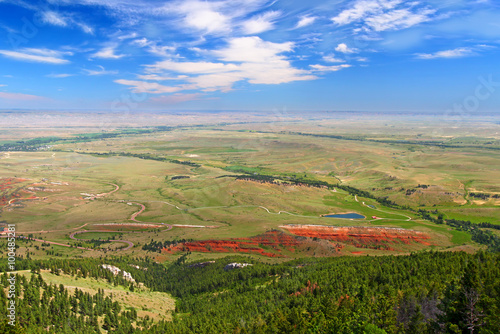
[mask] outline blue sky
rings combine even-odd
[[[128,110],[292,110],[441,111],[464,105],[468,111],[499,111],[500,102],[500,2],[484,0],[403,1],[399,0],[313,1],[222,0],[216,1],[74,0],[29,1],[16,0],[0,0],[0,109],[14,108]]]

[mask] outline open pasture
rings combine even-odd
[[[76,231],[103,231],[79,234],[78,239],[105,239],[111,235],[109,231],[138,233],[124,233],[119,237],[134,244],[131,249],[123,250],[123,254],[149,254],[141,249],[143,245],[154,240],[162,241],[186,239],[201,240],[230,240],[236,238],[253,238],[272,230],[284,230],[280,226],[292,224],[306,225],[378,227],[397,227],[416,230],[429,235],[429,247],[444,248],[470,243],[470,235],[422,220],[414,211],[385,207],[372,198],[351,195],[335,185],[349,185],[404,206],[440,211],[448,219],[466,219],[475,222],[499,222],[498,198],[494,197],[481,201],[470,196],[471,192],[494,195],[500,193],[500,157],[495,150],[460,147],[452,148],[418,144],[418,140],[427,143],[432,139],[442,143],[444,137],[430,138],[434,128],[417,122],[397,130],[390,126],[389,136],[383,137],[379,132],[388,127],[380,122],[373,122],[362,135],[354,131],[355,123],[329,119],[322,123],[314,120],[304,120],[300,131],[290,122],[273,127],[271,123],[224,125],[178,128],[167,131],[123,134],[119,136],[79,142],[62,142],[48,149],[35,152],[3,152],[0,156],[1,179],[3,196],[1,219],[8,223],[16,223],[18,232],[73,246],[79,241],[70,239],[69,235]],[[474,140],[464,137],[448,139],[455,145],[482,144],[484,137],[476,136]],[[309,186],[292,180],[316,180],[334,185],[332,189]],[[322,215],[355,213],[366,217],[362,219],[327,218]],[[354,242],[344,249],[356,252]],[[327,136],[341,130],[341,136],[337,138]],[[398,140],[414,140],[413,144],[398,143]],[[264,175],[267,179],[251,179],[255,175]],[[70,137],[76,131],[72,129],[65,134]],[[20,196],[12,203],[8,203],[13,196]],[[60,247],[63,253],[71,248]],[[286,256],[300,256],[288,252]],[[409,130],[404,136],[401,129]],[[242,173],[251,177],[241,178]]]

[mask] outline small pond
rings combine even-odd
[[[365,216],[355,213],[347,213],[343,214],[333,214],[325,215],[322,217],[335,218],[354,219],[364,219],[365,217]]]

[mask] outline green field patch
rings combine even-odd
[[[466,243],[471,242],[471,234],[467,233],[467,232],[450,229],[449,233],[452,235],[451,242],[458,245]]]
[[[99,240],[97,239],[104,240],[120,240],[123,235],[123,233],[111,232],[87,232],[83,233],[75,234],[75,238],[85,240],[93,240],[91,239]]]
[[[218,148],[214,147],[216,148],[205,148],[193,150],[190,150],[190,153],[202,154],[221,153],[233,153],[252,152],[256,152],[259,150],[251,149],[233,148],[231,147],[227,148],[221,147],[223,148]]]
[[[113,285],[103,279],[87,278],[72,276],[64,274],[56,275],[47,270],[42,270],[41,275],[45,282],[58,286],[62,284],[72,292],[77,289],[87,292],[93,295],[97,293],[99,288],[104,290],[105,296],[113,295],[113,299],[117,301],[125,309],[131,307],[136,308],[139,318],[148,315],[158,321],[162,319],[167,320],[171,319],[171,312],[175,307],[175,299],[166,293],[152,291],[142,285],[133,292],[126,287],[119,285]],[[29,278],[31,275],[30,271],[26,270],[24,271],[19,271],[19,274],[25,275]]]

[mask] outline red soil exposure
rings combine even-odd
[[[201,252],[220,252],[243,253],[253,253],[271,257],[282,257],[282,255],[263,249],[262,246],[266,246],[271,248],[277,252],[281,252],[281,247],[288,247],[297,246],[301,243],[294,237],[278,231],[270,231],[258,236],[247,238],[241,238],[225,240],[206,240],[181,243],[162,249],[169,254],[182,251]]]
[[[6,191],[13,188],[12,185],[23,182],[28,180],[19,178],[0,178],[0,192],[4,193],[0,193],[0,206],[4,206],[8,204],[10,200],[16,198],[20,198],[21,196],[20,194],[16,192],[11,194],[7,194]]]
[[[414,242],[426,245],[431,244],[423,240],[431,239],[428,235],[422,232],[397,228],[365,227],[345,227],[329,226],[307,225],[286,225],[281,227],[296,235],[300,236],[323,239],[350,244],[360,248],[365,248],[395,250],[387,244],[399,244],[397,243],[410,244]]]
[[[27,181],[26,179],[14,178],[0,178],[0,190],[5,190],[11,188],[12,188],[11,185],[22,182]]]

